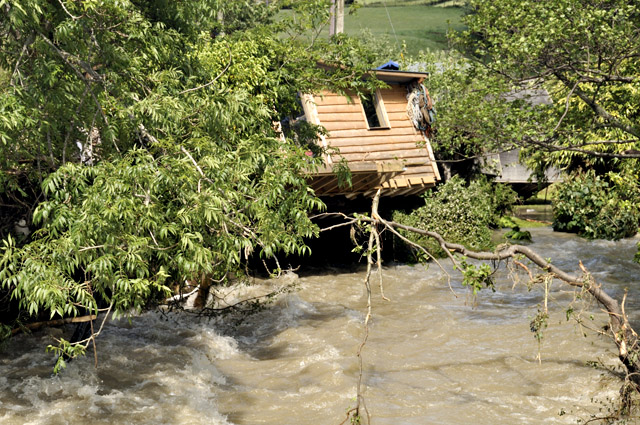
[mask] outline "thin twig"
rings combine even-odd
[[[232,55],[231,50],[232,49],[228,48],[229,56],[229,60],[227,64],[223,70],[212,80],[207,83],[200,86],[184,90],[178,93],[178,95],[180,95],[198,90],[209,86],[216,82],[222,75],[224,75],[229,68],[232,62]]]
[[[182,146],[180,146],[181,151],[189,158],[201,176],[208,182],[212,184],[215,183],[210,179],[208,178],[198,164],[190,153]]]
[[[104,245],[95,245],[97,246],[92,246],[80,248],[78,251],[81,252],[89,250],[98,249],[104,248],[106,246]]]
[[[78,20],[82,17],[77,17],[71,14],[65,6],[62,0],[58,0],[58,1],[64,10],[67,14],[68,15],[74,20]]]
[[[383,224],[395,235],[405,242],[414,247],[422,251],[428,258],[436,263],[441,270],[446,274],[448,286],[453,295],[457,298],[458,294],[454,290],[451,283],[452,279],[451,275],[446,269],[438,260],[438,259],[422,246],[412,241],[405,237],[401,234],[395,229],[391,226],[387,226],[383,220]]]
[[[569,110],[570,100],[573,93],[580,81],[576,81],[574,85],[569,92],[566,97],[566,101],[565,110],[554,129],[553,129],[551,133],[554,134],[559,127],[566,116]]]

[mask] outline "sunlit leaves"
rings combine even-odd
[[[465,37],[459,39],[495,73],[516,80],[529,80],[547,89],[555,104],[545,119],[539,120],[540,130],[534,135],[541,139],[549,139],[558,145],[578,144],[604,140],[629,141],[627,145],[588,145],[586,150],[607,151],[623,151],[638,143],[640,132],[637,118],[640,110],[638,92],[640,85],[640,47],[637,36],[640,25],[640,14],[636,5],[624,0],[601,1],[583,0],[566,0],[539,2],[517,0],[489,1],[472,1],[473,12],[466,18],[469,29]]]
[[[96,311],[99,301],[107,301],[115,314],[128,314],[158,302],[188,279],[212,278],[224,283],[229,271],[241,276],[250,257],[270,258],[282,254],[309,254],[305,238],[317,236],[318,228],[309,219],[309,212],[324,208],[304,179],[314,162],[303,153],[315,144],[319,128],[303,124],[287,128],[285,141],[274,129],[274,122],[299,116],[299,93],[312,93],[327,87],[338,90],[367,87],[378,83],[362,78],[372,59],[364,43],[343,37],[330,42],[310,39],[307,32],[327,18],[325,2],[303,2],[290,22],[270,21],[275,8],[244,1],[126,2],[114,0],[74,2],[70,1],[19,0],[9,3],[9,13],[0,17],[0,72],[0,113],[0,191],[27,188],[34,204],[33,223],[37,228],[25,245],[8,238],[0,249],[0,284],[31,316],[72,316]],[[78,145],[93,148],[92,165],[82,164]],[[318,62],[349,66],[330,69],[318,67]],[[62,340],[60,349],[68,353],[71,346]]]

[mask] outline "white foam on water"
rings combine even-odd
[[[364,271],[343,273],[333,270],[324,275],[300,277],[300,291],[286,295],[259,312],[245,317],[221,317],[210,320],[183,313],[148,313],[129,321],[121,320],[110,323],[98,340],[99,369],[94,369],[92,352],[73,362],[59,377],[50,377],[55,358],[43,350],[52,339],[46,331],[15,338],[0,356],[0,422],[4,424],[200,424],[282,424],[311,425],[342,422],[347,409],[353,406],[359,367],[356,355],[364,334],[362,325],[366,312],[366,294],[363,283]],[[410,425],[435,424],[568,424],[598,408],[590,400],[617,396],[617,380],[584,364],[589,360],[603,359],[606,364],[616,364],[614,348],[608,341],[582,338],[571,323],[567,325],[562,304],[572,300],[552,286],[552,309],[542,346],[542,366],[535,359],[538,347],[528,328],[542,297],[522,286],[511,291],[512,284],[500,277],[496,292],[482,292],[474,308],[458,278],[451,283],[461,297],[452,296],[443,273],[435,264],[429,268],[402,266],[384,268],[385,292],[391,301],[381,300],[376,279],[373,289],[373,311],[368,342],[363,351],[363,386],[367,403],[376,424]],[[547,256],[567,255],[557,263],[576,267],[577,257],[583,254],[607,286],[612,275],[622,282],[637,276],[638,266],[624,260],[596,271],[601,255],[617,258],[616,250],[634,248],[628,241],[614,243],[590,242],[533,229],[534,242]],[[249,287],[242,294],[259,293]],[[270,286],[264,283],[258,289],[262,292]],[[592,323],[600,327],[601,317]]]

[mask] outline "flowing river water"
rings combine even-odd
[[[324,270],[285,279],[297,283],[297,290],[283,296],[263,310],[240,321],[230,317],[209,320],[182,313],[149,312],[131,320],[110,320],[98,340],[98,365],[95,369],[93,353],[73,362],[59,376],[51,376],[54,357],[43,348],[59,335],[68,337],[72,329],[50,329],[13,338],[0,353],[0,424],[340,424],[354,401],[359,368],[356,353],[362,338],[366,304],[364,271]],[[498,276],[496,292],[482,291],[475,302],[454,272],[450,290],[445,273],[436,266],[386,265],[383,272],[385,293],[391,301],[383,301],[375,284],[369,340],[363,350],[364,370],[363,380],[364,396],[374,424],[571,424],[596,412],[619,390],[620,379],[608,369],[591,365],[595,361],[614,368],[617,364],[613,344],[605,338],[599,337],[566,319],[566,309],[575,295],[555,281],[550,288],[550,318],[540,347],[528,326],[543,302],[543,291],[528,291],[524,283],[514,286],[506,271]],[[637,237],[617,242],[582,240],[573,235],[552,232],[549,228],[531,229],[534,248],[567,270],[578,270],[578,259],[618,297],[628,288],[627,309],[637,323],[640,319],[639,265],[632,262]],[[584,314],[586,324],[597,329],[607,320],[595,305]],[[265,292],[282,281],[265,281],[246,289],[247,294]]]

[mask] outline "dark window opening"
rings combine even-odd
[[[382,100],[379,96],[379,93],[370,93],[372,94],[362,95],[360,98],[367,121],[369,129],[385,129],[390,127],[389,124],[388,119],[384,110],[384,105]]]
[[[378,128],[382,127],[381,125],[376,106],[376,99],[374,94],[369,95],[365,95],[361,97],[361,100],[366,117],[370,129],[371,128]]]

